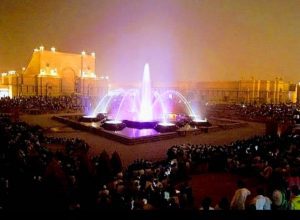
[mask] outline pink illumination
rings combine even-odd
[[[147,62],[144,67],[143,78],[141,89],[118,89],[109,91],[99,102],[93,112],[94,116],[102,112],[107,112],[112,119],[121,121],[126,120],[140,122],[152,122],[156,121],[163,122],[168,122],[168,116],[174,114],[173,119],[176,119],[176,114],[183,114],[196,116],[189,102],[180,92],[173,90],[169,90],[160,92],[156,91],[152,91],[149,65]]]
[[[147,62],[144,67],[143,79],[141,97],[141,102],[139,118],[140,121],[152,121],[153,119],[152,103],[151,86],[150,75],[149,66]]]

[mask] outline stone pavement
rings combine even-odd
[[[166,152],[172,145],[185,143],[198,144],[214,144],[218,145],[227,144],[239,139],[248,138],[257,135],[263,135],[265,132],[265,124],[253,122],[248,123],[248,126],[244,127],[213,132],[203,133],[196,135],[181,137],[149,143],[133,145],[127,145],[89,133],[73,129],[65,126],[66,125],[50,119],[54,115],[21,115],[20,119],[32,125],[38,125],[44,128],[48,136],[58,137],[77,138],[84,139],[91,147],[89,151],[90,155],[96,155],[100,153],[105,149],[110,154],[117,150],[122,160],[124,166],[128,165],[136,159],[142,158],[150,160],[161,160],[166,158]]]

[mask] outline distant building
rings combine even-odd
[[[296,97],[297,103],[300,104],[300,81],[296,86],[295,94],[296,93],[297,94]]]
[[[33,53],[30,61],[27,67],[22,69],[20,72],[10,71],[1,74],[0,83],[0,96],[8,96],[12,97],[21,96],[52,96],[71,95],[75,94],[83,96],[100,96],[107,92],[108,86],[108,77],[98,77],[95,72],[95,54],[93,53],[89,55],[84,52],[77,54],[58,52],[53,48],[49,51],[44,49],[44,47],[40,47],[39,49],[35,49]]]
[[[75,94],[85,97],[101,97],[111,89],[108,76],[97,76],[95,72],[95,66],[96,58],[94,53],[88,54],[84,52],[77,54],[59,52],[52,48],[48,51],[42,47],[38,49],[35,49],[27,67],[22,69],[22,71],[10,71],[0,74],[0,97],[7,96],[13,97],[22,96],[52,96],[71,95]],[[255,104],[270,103],[276,104],[281,103],[300,103],[300,84],[294,84],[283,81],[280,77],[273,80],[259,80],[252,78],[248,80],[226,81],[196,82],[181,82],[171,85],[164,85],[164,81],[156,85],[152,85],[155,89],[160,90],[172,89],[180,91],[189,101],[196,102],[223,103],[251,103]],[[132,86],[136,87],[139,86],[134,84],[125,87]],[[116,84],[115,88],[121,86]]]
[[[197,100],[202,102],[217,103],[248,103],[256,104],[271,103],[275,104],[284,103],[296,103],[299,98],[299,85],[289,83],[277,78],[274,80],[257,80],[253,78],[249,80],[227,81],[196,82],[182,82],[178,83],[177,88],[179,90],[190,100]]]

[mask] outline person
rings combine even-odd
[[[275,189],[277,190],[274,190],[272,194],[272,198],[273,202],[271,206],[272,210],[287,210],[288,208],[288,203],[287,201],[285,192],[281,191],[283,190]]]
[[[292,196],[290,202],[290,209],[293,210],[300,210],[300,191],[297,185],[293,185],[291,190]]]
[[[218,204],[216,205],[214,209],[217,210],[229,210],[230,208],[230,203],[227,197],[222,197]]]
[[[269,180],[272,174],[273,170],[272,166],[269,164],[269,161],[265,161],[265,164],[263,169],[260,173],[261,178],[264,180]]]
[[[150,204],[149,204],[147,199],[145,198],[143,198],[142,201],[142,209],[145,210],[153,210],[154,207]]]
[[[231,201],[230,205],[230,209],[235,210],[245,210],[245,204],[247,197],[251,194],[250,190],[249,190],[245,187],[245,183],[241,180],[238,180],[237,183],[238,189],[236,190],[234,195]]]
[[[206,211],[210,210],[214,210],[215,209],[211,206],[212,200],[210,197],[205,197],[202,201],[201,205],[200,210]]]
[[[271,199],[264,195],[264,189],[262,188],[258,188],[257,191],[257,196],[255,196],[252,200],[250,204],[251,205],[256,209],[254,210],[271,210],[271,206],[272,202]]]

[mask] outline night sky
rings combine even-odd
[[[96,51],[96,70],[98,75],[109,75],[112,82],[136,82],[141,81],[144,63],[149,62],[152,82],[165,82],[181,80],[226,80],[249,79],[253,76],[258,79],[274,79],[280,77],[287,81],[300,82],[300,0],[83,0],[0,0],[0,72],[12,69],[20,69],[29,62],[33,49],[42,45],[47,49],[53,46],[57,48],[57,51],[79,53],[84,50],[88,53]]]

